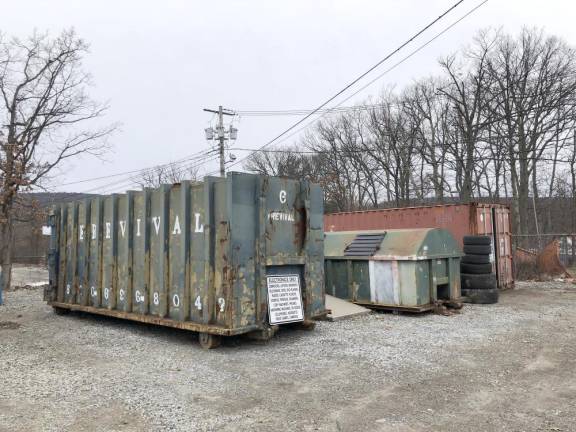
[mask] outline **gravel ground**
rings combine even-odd
[[[218,350],[202,351],[193,333],[80,314],[57,316],[41,301],[41,289],[18,290],[6,293],[6,306],[0,307],[0,431],[267,431],[271,430],[330,431],[576,431],[576,285],[555,282],[551,283],[519,283],[516,290],[503,293],[499,305],[466,305],[461,314],[455,316],[374,314],[334,323],[319,322],[315,331],[283,330],[265,346],[239,338],[229,338]]]

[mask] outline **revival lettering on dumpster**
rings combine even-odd
[[[304,317],[301,294],[300,279],[300,275],[278,275],[274,276],[267,276],[268,301],[269,315],[269,321],[271,325],[301,321],[303,321]]]

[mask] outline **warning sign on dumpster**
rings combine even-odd
[[[303,321],[304,317],[301,295],[300,280],[300,275],[277,275],[273,276],[267,276],[268,301],[269,317],[269,321],[271,325],[293,322]]]

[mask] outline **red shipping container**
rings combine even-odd
[[[346,231],[388,229],[423,228],[444,228],[451,232],[462,247],[464,235],[491,235],[493,240],[493,262],[498,281],[499,289],[514,288],[514,278],[510,210],[509,206],[497,204],[471,203],[469,204],[452,204],[432,206],[384,209],[326,214],[324,218],[324,231]]]

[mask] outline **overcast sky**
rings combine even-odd
[[[211,144],[204,139],[204,129],[213,118],[203,107],[216,108],[220,105],[235,110],[274,110],[314,108],[398,46],[410,36],[453,4],[456,0],[321,1],[317,0],[262,1],[133,1],[23,0],[16,2],[3,2],[1,30],[9,35],[26,36],[35,28],[53,33],[72,26],[92,47],[85,61],[85,68],[94,75],[95,86],[91,93],[97,100],[110,101],[109,122],[121,122],[123,129],[112,138],[114,149],[105,162],[86,157],[68,164],[53,184],[56,190],[83,191],[105,185],[117,178],[66,186],[60,184],[166,163],[208,149]],[[489,0],[485,5],[426,48],[346,103],[360,102],[389,85],[401,87],[415,80],[438,72],[437,60],[467,44],[478,30],[493,25],[514,33],[523,25],[544,27],[547,32],[563,37],[568,43],[576,45],[575,3],[567,0]],[[234,120],[239,132],[235,147],[256,149],[296,121],[298,117],[241,117]],[[476,6],[482,0],[466,0],[443,20],[366,79],[365,83]],[[215,161],[204,166],[205,172],[218,169]],[[126,189],[125,184],[118,184],[116,191]],[[245,151],[232,151],[241,158]]]

